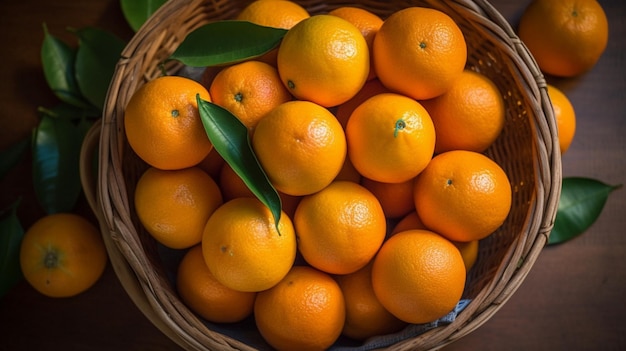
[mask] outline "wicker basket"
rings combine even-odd
[[[473,331],[491,317],[508,299],[521,284],[547,241],[555,217],[561,185],[561,163],[555,122],[544,79],[536,64],[507,22],[490,4],[483,0],[469,1],[405,0],[350,2],[349,1],[299,1],[313,14],[326,12],[339,6],[352,5],[364,7],[384,18],[396,10],[411,6],[422,6],[436,8],[449,14],[458,24],[464,33],[468,47],[468,67],[483,73],[496,83],[505,99],[507,109],[506,122],[502,135],[486,153],[504,168],[511,181],[513,193],[512,209],[505,223],[498,231],[481,242],[478,262],[470,272],[464,297],[470,301],[454,320],[419,334],[395,342],[388,348],[398,350],[425,350],[439,348]],[[170,0],[141,28],[124,50],[111,83],[101,123],[93,128],[85,141],[81,163],[83,184],[89,201],[99,220],[113,267],[122,284],[134,302],[153,324],[183,348],[191,350],[244,349],[268,349],[252,326],[244,324],[230,328],[209,323],[200,319],[181,302],[172,284],[170,264],[159,246],[142,228],[134,212],[132,201],[135,184],[146,166],[130,149],[125,138],[123,125],[124,109],[133,92],[148,81],[162,74],[159,64],[173,52],[190,31],[210,21],[231,18],[249,1],[215,0]],[[90,173],[94,151],[98,153],[99,167],[97,176]],[[164,69],[173,74],[182,67],[177,62],[170,62]]]

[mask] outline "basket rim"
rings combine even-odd
[[[472,332],[483,324],[502,307],[519,287],[529,272],[547,242],[554,223],[561,187],[561,157],[558,146],[557,127],[550,100],[548,96],[546,80],[528,49],[518,37],[506,19],[487,0],[446,0],[445,5],[465,11],[473,20],[480,21],[481,25],[502,44],[502,49],[517,69],[519,85],[524,87],[532,110],[530,122],[535,133],[533,149],[534,186],[533,197],[523,232],[506,253],[506,259],[517,263],[500,267],[491,281],[488,289],[484,289],[448,327],[449,332],[442,337],[438,336],[438,328],[411,339],[398,342],[398,348],[411,347],[431,338],[440,339],[437,347],[442,347]],[[185,7],[197,6],[206,0],[170,0],[159,9],[138,31],[125,48],[118,63],[106,98],[102,121],[94,126],[94,130],[87,139],[82,149],[97,148],[100,153],[98,175],[94,177],[81,167],[81,179],[91,207],[100,223],[102,232],[108,243],[107,248],[116,273],[124,288],[147,318],[165,334],[182,347],[192,349],[203,349],[207,346],[197,341],[198,336],[176,327],[175,317],[163,313],[162,301],[155,297],[155,288],[149,278],[137,272],[137,268],[144,264],[123,239],[124,223],[132,222],[129,214],[119,210],[130,207],[129,200],[125,199],[126,190],[122,178],[121,156],[114,151],[123,141],[118,139],[115,118],[119,88],[125,80],[128,62],[137,55],[145,55],[141,46],[148,34],[158,29],[161,19],[179,15]],[[216,345],[248,349],[253,349],[228,337],[213,336],[216,340]],[[81,164],[89,164],[89,152],[82,151]]]

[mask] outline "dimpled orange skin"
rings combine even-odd
[[[167,170],[181,169],[197,165],[208,155],[212,148],[212,144],[208,138],[202,123],[197,106],[197,94],[206,101],[211,101],[210,96],[206,88],[199,83],[187,78],[176,76],[164,76],[152,80],[140,87],[133,95],[126,106],[124,116],[124,126],[128,142],[137,155],[147,163],[157,168]]]
[[[204,226],[211,215],[222,203],[223,199],[217,183],[205,172],[198,167],[192,167],[179,170],[162,170],[152,167],[144,172],[137,183],[135,190],[135,209],[142,225],[155,239],[165,246],[175,249],[185,249],[197,244],[201,241]]]
[[[343,335],[358,340],[363,340],[378,335],[384,335],[396,332],[403,328],[407,323],[400,320],[394,316],[382,306],[375,294],[372,285],[371,278],[372,266],[373,260],[370,263],[356,272],[350,274],[338,275],[335,277],[344,295],[346,306],[346,320],[343,331]]]
[[[479,240],[472,240],[474,241],[465,242],[451,241],[459,250],[462,256],[467,272],[473,267],[477,260],[479,247]],[[398,222],[390,233],[390,236],[394,235],[403,231],[414,229],[427,229],[421,221],[417,212],[416,211],[412,211]]]
[[[302,20],[311,17],[306,9],[293,1],[281,0],[264,0],[260,1],[253,1],[248,5],[237,15],[236,19],[247,21],[260,25],[278,28],[289,29]]]
[[[372,284],[375,294],[383,306],[394,315],[405,322],[418,324],[431,322],[449,313],[459,301],[463,293],[466,277],[465,265],[458,249],[449,241],[438,234],[425,230],[408,230],[397,234],[388,239],[381,248],[374,261],[372,269]]]
[[[311,101],[325,107],[333,107],[345,102],[354,96],[366,82],[369,72],[370,63],[367,42],[361,33],[353,24],[339,17],[328,15],[315,15],[300,22],[287,32],[278,48],[277,65],[282,82],[297,99]]]
[[[366,82],[362,88],[354,97],[342,104],[338,106],[335,112],[335,115],[342,125],[345,128],[350,117],[353,111],[362,103],[369,98],[375,95],[382,93],[386,93],[391,92],[377,79],[371,79]]]
[[[528,48],[542,71],[552,75],[564,77],[572,77],[586,72],[595,65],[606,48],[609,35],[608,21],[603,9],[597,0],[535,0],[530,3],[521,16],[518,29],[519,36]]]
[[[492,233],[503,224],[511,208],[512,198],[511,186],[507,176],[503,169],[496,163],[483,154],[464,150],[456,150],[443,153],[434,157],[426,168],[417,178],[414,189],[414,196],[417,213],[426,227],[444,236],[450,240],[464,242],[483,239]]]
[[[273,347],[278,350],[294,350],[305,351],[324,350],[330,347],[340,336],[345,320],[345,300],[338,284],[331,276],[308,266],[294,266],[281,282],[269,289],[258,293],[254,308],[255,322],[263,338]]]
[[[429,114],[420,103],[406,96],[393,93],[382,93],[368,99],[355,109],[348,121],[346,128],[346,135],[348,143],[348,155],[353,165],[362,176],[381,182],[394,183],[405,182],[419,174],[431,160],[434,151],[435,141],[435,129]]]
[[[348,21],[357,27],[363,35],[367,43],[370,54],[370,71],[367,79],[370,80],[376,77],[376,72],[373,66],[372,54],[373,48],[373,42],[377,32],[383,24],[383,20],[377,15],[365,9],[357,7],[345,6],[344,7],[340,7],[330,11],[328,14],[340,17]]]
[[[196,245],[188,250],[178,266],[176,278],[176,286],[181,299],[190,309],[209,321],[217,323],[232,323],[240,321],[252,314],[256,293],[237,291],[226,287],[214,279],[204,260],[201,245]]]
[[[333,181],[343,167],[347,151],[347,143],[343,129],[333,114],[320,105],[307,101],[290,101],[279,106],[266,115],[258,124],[252,140],[252,146],[260,163],[267,174],[269,179],[277,190],[286,194],[297,196],[310,194],[321,190]]]
[[[278,283],[289,271],[294,262],[297,248],[295,233],[291,219],[283,212],[281,216],[277,227],[269,208],[254,197],[239,197],[225,203],[215,211],[206,223],[202,238],[203,254],[207,265],[217,281],[231,289],[247,292],[256,292],[268,289]]]
[[[565,94],[564,92],[552,85],[547,85],[547,91],[553,107],[555,118],[557,122],[557,126],[559,137],[559,145],[561,154],[564,154],[568,150],[572,143],[575,135],[576,127],[576,117],[574,108],[571,102]]]
[[[377,252],[385,238],[386,224],[383,210],[375,196],[361,185],[347,181],[334,181],[330,185],[318,192],[302,198],[295,212],[294,223],[298,238],[298,249],[306,261],[314,267],[331,274],[346,274],[354,272],[367,264]]]
[[[465,70],[446,92],[435,98],[421,102],[429,113],[435,126],[436,135],[435,154],[460,149],[479,152],[483,152],[495,142],[505,125],[505,107],[503,98],[497,86],[487,77],[479,73],[469,70]]]
[[[404,182],[398,183],[385,183],[379,182],[366,178],[362,178],[361,183],[364,187],[372,192],[379,201],[387,218],[394,219],[402,217],[410,212],[415,210],[415,206],[413,196],[414,178]]]
[[[447,14],[434,9],[419,7],[409,7],[394,13],[385,20],[374,39],[373,50],[374,67],[381,82],[388,88],[419,100],[432,98],[445,92],[452,83],[464,69],[467,58],[467,47],[463,33],[453,20]]]
[[[106,267],[108,258],[105,246],[99,231],[90,221],[73,213],[57,213],[41,217],[26,231],[20,244],[19,261],[20,267],[26,281],[37,291],[47,296],[57,298],[74,296],[85,291],[94,285],[100,278]]]
[[[428,229],[424,225],[419,217],[418,213],[416,211],[412,211],[397,222],[393,228],[390,234],[391,236],[400,232],[412,229]]]
[[[253,60],[236,64],[222,69],[213,80],[210,86],[209,92],[214,103],[228,110],[240,120],[252,133],[259,120],[275,107],[293,98],[282,83],[275,67],[263,62]]]

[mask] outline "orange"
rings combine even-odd
[[[238,197],[255,197],[254,193],[250,190],[241,178],[232,168],[228,163],[224,162],[219,175],[219,186],[222,192],[223,197],[224,201],[228,201]]]
[[[266,172],[269,179],[278,191],[297,196],[311,194],[324,188],[338,175],[344,164],[347,146],[345,135],[341,126],[333,114],[323,107],[314,103],[306,101],[291,101],[280,105],[264,117],[258,124],[252,140],[252,146],[260,163]]]
[[[343,18],[357,27],[364,37],[369,48],[370,58],[372,55],[374,37],[384,22],[379,16],[365,9],[348,6],[343,6],[330,11],[328,14]],[[370,70],[367,80],[372,79],[376,77],[376,73],[373,67],[373,61],[370,60]]]
[[[185,168],[187,169],[165,171],[155,168],[150,168],[146,170],[137,183],[135,191],[135,209],[140,221],[147,231],[158,241],[169,248],[178,249],[184,249],[200,243],[205,224],[211,215],[222,203],[223,199],[217,183],[207,174],[198,167]]]
[[[463,259],[464,265],[467,272],[473,267],[477,260],[478,256],[479,240],[472,240],[474,241],[465,242],[451,241],[459,250]]]
[[[329,275],[307,266],[294,266],[283,280],[270,289],[258,293],[254,308],[255,322],[262,336],[275,350],[324,350],[331,346],[340,336],[345,320],[345,302],[340,288],[335,280]]]
[[[336,106],[352,98],[363,86],[369,74],[369,51],[365,39],[357,27],[349,22],[336,16],[326,15],[315,15],[300,22],[288,31],[284,37],[278,50],[277,63],[279,73],[283,82],[288,89],[297,99],[311,101],[326,107]]]
[[[220,71],[213,80],[209,90],[213,102],[229,111],[239,119],[252,133],[258,122],[262,117],[274,108],[284,102],[291,100],[291,96],[281,81],[277,69],[266,63],[252,60],[244,62],[227,67]]]
[[[416,211],[412,211],[396,223],[391,232],[391,236],[400,232],[412,229],[428,229],[424,225],[419,217],[418,213]]]
[[[308,11],[300,5],[292,1],[280,0],[257,0],[248,5],[237,15],[236,19],[248,21],[259,25],[277,28],[290,29],[298,23],[303,20],[310,17]],[[260,60],[276,67],[278,47],[257,58]]]
[[[286,213],[289,218],[293,218],[296,209],[301,199],[301,196],[296,196],[290,195],[280,192],[278,192],[279,197],[281,198],[282,210]]]
[[[218,180],[220,175],[221,169],[225,162],[221,155],[213,148],[209,153],[197,166],[203,170],[208,174],[215,180]]]
[[[373,193],[379,201],[387,218],[399,218],[415,210],[415,206],[413,196],[413,188],[414,178],[408,180],[400,183],[387,183],[379,182],[363,177],[360,184]]]
[[[608,23],[605,12],[597,0],[535,0],[530,3],[521,16],[518,28],[518,34],[536,60],[541,70],[548,74],[565,77],[570,77],[578,75],[592,68],[597,62],[607,46],[608,38]]]
[[[217,209],[207,222],[202,239],[203,254],[207,265],[217,281],[232,289],[240,291],[255,292],[268,289],[276,284],[287,274],[294,262],[296,253],[296,240],[292,222],[286,214],[282,213],[277,228],[273,217],[269,209],[256,198],[250,197],[240,197],[227,202]]]
[[[451,240],[464,242],[482,239],[494,232],[504,221],[507,217],[511,207],[512,198],[511,185],[505,172],[498,164],[483,154],[464,150],[453,150],[435,156],[426,168],[417,178],[414,190],[416,209],[419,216],[426,227]]]
[[[487,77],[479,73],[466,69],[445,93],[433,99],[421,102],[430,115],[434,124],[436,133],[435,153],[459,149],[481,152],[485,151],[496,139],[500,134],[505,124],[505,111],[504,100],[496,85]]]
[[[248,5],[237,15],[236,19],[248,21],[259,25],[277,28],[289,29],[302,20],[310,17],[307,10],[295,2],[284,0],[258,0],[252,2]]]
[[[467,271],[468,271],[472,268],[476,261],[478,256],[479,240],[472,240],[474,241],[465,242],[451,241],[459,250],[461,254]],[[427,229],[421,221],[417,212],[413,211],[397,222],[390,235],[394,235],[403,231],[414,229]]]
[[[375,336],[388,334],[396,332],[403,328],[407,323],[400,320],[387,311],[379,301],[374,292],[371,279],[372,265],[372,261],[364,267],[354,273],[337,276],[336,279],[343,293],[346,305],[346,319],[342,334],[350,338],[358,340],[363,340]]]
[[[557,125],[559,140],[559,145],[561,154],[564,154],[569,148],[574,138],[576,129],[576,119],[574,107],[563,91],[551,85],[547,85],[547,91],[552,104]]]
[[[466,276],[466,270],[459,250],[449,241],[437,234],[427,230],[409,230],[397,234],[388,239],[382,246],[373,263],[372,272],[372,285],[376,296],[383,306],[395,316],[405,322],[418,324],[431,322],[451,312],[461,298],[464,288]]]
[[[363,176],[379,182],[396,183],[405,182],[419,174],[426,166],[432,157],[435,143],[435,130],[431,119],[428,113],[420,103],[408,97],[399,94],[389,93],[383,93],[371,97],[356,108],[348,121],[346,128],[346,134],[348,145],[348,155],[355,168]]]
[[[202,84],[207,90],[208,91],[212,83],[212,82],[217,75],[223,68],[227,67],[227,65],[223,66],[209,66],[205,67],[199,80],[200,84]]]
[[[176,278],[176,287],[181,299],[187,307],[208,321],[218,323],[231,323],[240,321],[252,314],[256,293],[237,291],[226,287],[217,281],[213,276],[205,263],[201,245],[196,245],[186,252],[178,266]]]
[[[463,33],[454,21],[445,13],[435,9],[419,7],[410,7],[398,11],[390,15],[384,22],[375,37],[373,49],[373,60],[375,69],[381,82],[390,89],[418,99],[428,99],[439,95],[447,90],[464,69],[467,58],[467,47]]]
[[[86,219],[75,214],[65,213],[58,213],[45,216],[37,220],[25,233],[22,239],[19,255],[19,264],[24,277],[29,284],[40,293],[50,297],[71,297],[83,292],[90,288],[99,280],[107,265],[107,254],[104,243],[97,228]]]
[[[219,185],[225,200],[228,201],[238,197],[253,197],[255,196],[239,176],[237,175],[229,164],[225,163],[224,164],[221,171]],[[296,207],[299,202],[300,197],[288,195],[278,191],[278,193],[281,199],[282,207],[283,211],[291,218],[295,212]]]
[[[345,129],[348,120],[354,110],[362,103],[369,98],[375,95],[382,93],[391,92],[377,79],[372,79],[367,81],[358,93],[354,97],[342,104],[338,106],[335,112],[335,115]]]
[[[359,183],[361,179],[361,175],[358,172],[354,167],[348,157],[346,157],[344,163],[344,164],[338,175],[336,176],[335,180],[343,180],[355,182],[355,183]]]
[[[331,274],[346,274],[354,272],[366,265],[373,257],[380,247],[385,237],[386,227],[384,213],[380,204],[373,194],[359,184],[347,181],[335,181],[319,192],[306,196],[301,199],[294,216],[294,223],[298,238],[298,248],[303,257],[311,266]]]
[[[147,163],[154,167],[167,170],[180,169],[197,165],[208,155],[212,147],[201,121],[197,105],[196,95],[200,95],[202,99],[210,101],[210,96],[206,89],[199,83],[191,79],[177,76],[163,76],[150,81],[134,92],[125,109],[124,118],[124,125],[127,138],[130,145],[137,155]]]

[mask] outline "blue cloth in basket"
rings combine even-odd
[[[396,333],[383,336],[379,336],[371,338],[362,342],[357,341],[341,336],[329,349],[329,351],[363,351],[379,349],[388,347],[400,341],[415,337],[431,329],[449,324],[454,321],[457,315],[468,305],[471,300],[467,299],[462,299],[451,312],[436,321],[424,324],[413,324],[409,325],[402,330]],[[246,321],[229,325],[223,325],[206,322],[214,331],[223,333],[241,341],[261,351],[273,350],[263,339],[255,327],[253,318],[248,318]]]
[[[427,331],[437,327],[449,324],[454,321],[457,315],[468,305],[471,300],[469,299],[462,299],[452,311],[443,317],[435,321],[424,324],[413,324],[409,325],[402,330],[396,333],[383,336],[379,336],[368,339],[360,345],[350,346],[346,346],[339,342],[329,349],[335,351],[362,351],[379,349],[388,347],[400,341],[415,337]]]

